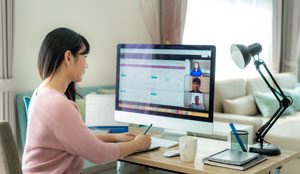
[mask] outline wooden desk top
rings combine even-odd
[[[195,161],[191,163],[182,162],[179,156],[171,158],[167,158],[163,156],[163,152],[173,149],[178,149],[178,146],[171,148],[161,148],[158,150],[142,153],[126,157],[118,160],[149,166],[185,173],[196,173],[211,174],[215,173],[232,174],[264,174],[276,168],[281,166],[285,163],[291,160],[296,158],[298,156],[298,152],[282,150],[281,151],[282,154],[278,156],[268,157],[267,156],[267,160],[252,167],[244,171],[234,170],[221,167],[217,167],[203,164],[202,159],[208,156],[225,149],[226,148],[230,148],[229,142],[210,139],[202,138],[198,138],[198,142],[197,153]],[[130,131],[138,133],[145,131],[136,128],[130,128]],[[157,134],[157,132],[149,132],[153,134]]]

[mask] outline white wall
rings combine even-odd
[[[141,13],[139,0],[15,0],[14,23],[14,92],[16,93],[35,89],[41,83],[37,68],[37,58],[40,46],[42,41],[48,32],[58,27],[68,27],[78,32],[87,38],[91,46],[91,50],[87,60],[89,66],[85,74],[83,81],[79,83],[79,86],[104,85],[108,85],[115,84],[116,50],[117,43],[150,43],[151,41]]]

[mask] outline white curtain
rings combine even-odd
[[[282,32],[282,40],[281,45],[282,43],[281,62],[281,67],[280,72],[291,72],[297,75],[298,76],[298,80],[300,80],[299,70],[300,64],[299,66],[300,60],[300,7],[300,1],[298,0],[283,0],[283,16],[282,21],[283,19],[282,25],[283,23]]]
[[[8,121],[16,138],[16,124],[14,110],[14,106],[12,89],[13,67],[13,57],[12,53],[13,39],[13,0],[0,0],[0,120]]]

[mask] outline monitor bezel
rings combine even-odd
[[[176,45],[154,44],[118,44],[117,49],[117,53],[116,76],[116,85],[115,108],[115,118],[117,121],[128,122],[134,122],[137,124],[149,124],[150,120],[155,121],[155,119],[150,119],[149,115],[154,117],[159,118],[166,121],[170,119],[165,118],[168,118],[179,121],[187,120],[190,121],[202,122],[213,123],[214,95],[215,71],[216,46],[211,45]],[[119,100],[119,91],[120,69],[120,59],[121,54],[120,50],[123,48],[127,48],[146,49],[144,48],[153,49],[183,49],[187,50],[189,49],[193,50],[197,49],[206,50],[211,50],[211,54],[210,61],[211,59],[210,76],[210,85],[209,102],[208,117],[191,117],[175,114],[164,113],[153,111],[148,111],[138,110],[134,109],[122,108],[118,106]],[[138,121],[130,119],[128,114],[132,115],[134,118],[138,118],[145,117],[146,121],[145,122],[140,120]],[[129,119],[132,121],[127,120]]]

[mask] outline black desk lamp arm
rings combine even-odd
[[[271,73],[267,67],[265,63],[262,59],[255,59],[254,64],[257,70],[267,85],[274,95],[278,101],[279,102],[281,101],[279,97],[280,95],[282,98],[286,98],[285,94],[284,94],[276,81]],[[261,71],[260,68],[260,67],[262,64],[272,81],[275,85],[278,90],[274,89],[270,84],[269,82],[265,77]]]
[[[262,148],[264,138],[267,133],[279,118],[283,113],[286,109],[287,107],[291,105],[291,100],[285,96],[278,84],[267,67],[263,60],[258,58],[259,59],[255,59],[254,64],[257,70],[263,79],[274,95],[278,101],[279,103],[279,107],[275,113],[273,115],[256,133],[256,137],[254,140],[255,142],[259,142],[261,145]],[[265,69],[278,90],[274,89],[270,84],[263,74],[260,69],[260,65],[264,65],[263,66]],[[282,99],[279,98],[282,97]]]
[[[264,124],[256,133],[256,139],[255,137],[254,142],[259,142],[261,145],[262,147],[264,139],[265,136],[271,128],[280,117],[284,111],[285,111],[287,107],[280,106],[276,112],[274,114],[269,121]]]

